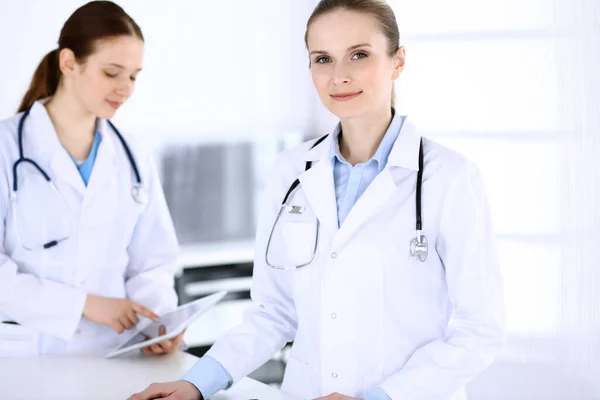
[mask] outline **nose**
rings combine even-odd
[[[132,82],[129,78],[125,78],[125,79],[120,80],[115,89],[115,93],[121,98],[124,100],[128,98],[132,93],[134,88],[134,82]]]
[[[337,63],[334,68],[333,83],[337,86],[350,84],[353,81],[350,75],[349,70],[344,63]]]

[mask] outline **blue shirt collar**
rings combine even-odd
[[[383,171],[386,165],[393,146],[397,139],[403,124],[404,118],[392,108],[392,120],[376,152],[368,162],[374,161],[377,162],[379,172]],[[339,122],[338,124],[332,133],[332,139],[329,154],[329,159],[333,162],[336,158],[339,162],[348,163],[341,154],[339,143],[339,137],[341,133],[341,125]]]

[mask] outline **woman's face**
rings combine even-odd
[[[394,82],[399,76],[404,64],[404,49],[400,48],[392,57],[388,53],[388,39],[381,31],[376,18],[370,14],[340,9],[320,16],[311,23],[308,29],[307,45],[310,57],[310,66],[313,82],[322,102],[327,109],[341,119],[351,118],[362,115],[372,110],[391,107],[391,95]]]
[[[133,36],[122,36],[100,41],[96,46],[95,51],[81,63],[75,63],[69,73],[70,87],[78,99],[89,112],[99,118],[112,118],[118,109],[133,93],[137,76],[142,68],[144,44],[141,40]]]

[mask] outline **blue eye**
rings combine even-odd
[[[321,56],[322,57],[318,57],[315,61],[315,63],[319,63],[323,64],[331,61],[329,57]]]

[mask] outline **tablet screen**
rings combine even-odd
[[[137,333],[119,345],[117,349],[120,349],[135,345],[147,340],[146,337],[152,339],[159,336],[159,329],[162,324],[166,328],[166,334],[176,331],[181,331],[191,323],[193,319],[198,317],[225,296],[226,292],[220,292],[189,303],[179,307],[173,311],[160,316],[159,322],[155,322],[143,317],[137,327]]]

